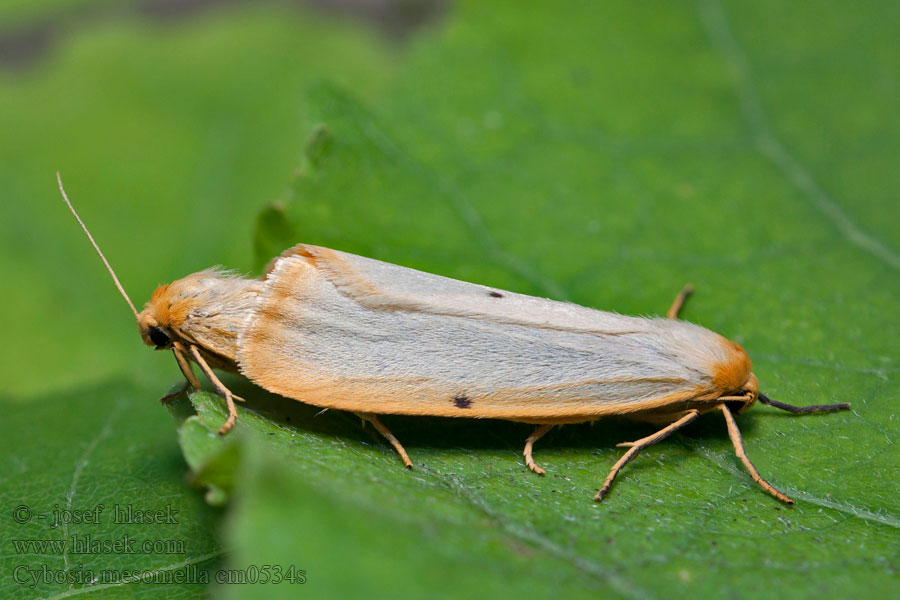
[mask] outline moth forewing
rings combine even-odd
[[[470,284],[317,247],[301,246],[297,252],[280,258],[269,273],[256,310],[239,337],[238,363],[244,375],[273,392],[321,406],[359,412],[420,415],[488,417],[537,422],[577,422],[614,414],[649,414],[672,409],[689,400],[710,400],[739,391],[750,375],[750,362],[742,349],[715,333],[686,322],[629,317]]]

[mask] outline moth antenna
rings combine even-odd
[[[845,410],[850,408],[850,403],[843,403],[827,405],[797,406],[784,403],[771,399],[760,393],[758,396],[758,400],[763,403],[795,414],[825,412],[841,410]]]
[[[68,198],[62,183],[60,173],[56,173],[60,191],[64,200],[106,267],[114,282],[117,288],[128,304],[137,320],[139,317],[138,312],[120,282],[112,268],[87,228],[81,219]]]

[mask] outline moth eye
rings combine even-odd
[[[151,341],[158,347],[163,347],[168,345],[171,341],[169,337],[164,331],[157,327],[153,326],[149,328],[148,334]]]

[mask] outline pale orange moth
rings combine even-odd
[[[391,443],[408,469],[413,466],[403,446],[378,417],[387,414],[506,419],[538,425],[524,444],[525,465],[538,476],[546,473],[532,458],[532,446],[555,425],[580,423],[616,414],[665,426],[654,434],[619,446],[630,448],[612,468],[594,499],[602,501],[619,471],[641,451],[714,409],[723,414],[734,449],[754,481],[776,498],[791,505],[793,501],[762,478],[746,454],[733,414],[745,412],[757,401],[797,414],[847,409],[849,403],[796,407],[760,395],[749,357],[739,345],[703,327],[676,319],[690,288],[686,286],[664,318],[632,317],[472,284],[326,248],[299,243],[271,261],[260,279],[248,279],[220,269],[205,270],[157,288],[142,312],[136,310],[105,257],[69,201],[57,173],[61,193],[135,315],[143,342],[157,350],[170,349],[190,387],[202,389],[190,365],[196,363],[225,401],[229,415],[218,433],[225,435],[238,419],[234,395],[216,376],[214,368],[241,374],[266,390],[315,406],[351,411],[370,423]]]

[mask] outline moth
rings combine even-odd
[[[61,193],[135,315],[142,341],[157,350],[171,350],[189,386],[202,389],[191,365],[196,364],[224,400],[229,414],[218,433],[225,435],[239,418],[235,401],[244,401],[220,382],[215,369],[240,374],[270,392],[316,406],[349,411],[369,422],[393,446],[408,469],[414,466],[401,443],[380,420],[379,415],[417,415],[506,419],[536,425],[526,440],[523,454],[526,467],[540,476],[546,472],[533,460],[533,445],[555,425],[578,423],[616,415],[663,425],[655,434],[617,446],[629,448],[611,469],[594,499],[602,501],[620,470],[640,452],[711,411],[722,412],[735,452],[755,482],[777,499],[792,505],[793,501],[762,478],[746,454],[733,414],[746,412],[756,401],[796,414],[848,409],[848,403],[799,407],[778,402],[761,394],[749,357],[739,345],[703,327],[676,319],[690,288],[681,292],[664,318],[632,317],[468,283],[318,246],[299,243],[270,262],[261,278],[246,278],[218,269],[204,270],[156,288],[144,309],[138,313],[102,252],[69,201],[57,173]]]

